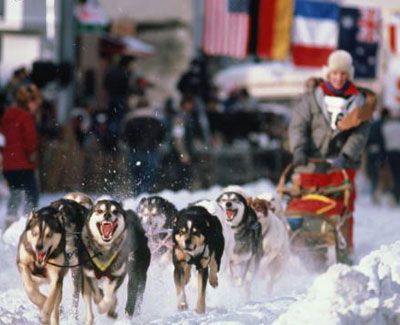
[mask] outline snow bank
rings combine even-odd
[[[353,267],[341,264],[334,265],[325,273],[317,277],[305,298],[292,304],[286,313],[280,316],[274,324],[282,325],[289,324],[299,324],[318,325],[322,323],[326,325],[336,324],[347,325],[368,324],[372,325],[387,324],[400,324],[400,241],[388,246],[383,246],[362,259],[358,265]]]

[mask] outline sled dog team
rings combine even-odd
[[[86,194],[75,192],[69,194],[45,207],[31,212],[18,244],[17,265],[28,297],[39,309],[41,324],[58,324],[64,277],[70,269],[74,287],[72,308],[77,319],[80,292],[85,305],[85,324],[93,324],[94,319],[92,301],[96,305],[98,312],[117,319],[117,290],[128,276],[125,312],[129,317],[139,312],[145,288],[150,260],[164,266],[172,261],[174,268],[173,276],[176,289],[178,310],[188,310],[185,288],[190,279],[192,266],[197,270],[198,283],[197,312],[204,314],[207,282],[214,288],[218,286],[218,274],[220,270],[228,273],[236,285],[244,285],[248,291],[256,274],[268,280],[268,291],[281,273],[289,257],[289,243],[288,228],[279,203],[276,199],[267,195],[249,198],[240,186],[227,186],[216,200],[204,200],[192,203],[180,211],[169,201],[159,196],[146,197],[139,202],[136,211],[126,209],[117,201],[102,198],[95,203]],[[40,292],[39,287],[43,282],[49,285],[47,296]]]

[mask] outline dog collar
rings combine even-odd
[[[117,249],[115,251],[110,258],[105,261],[100,260],[100,259],[95,256],[92,257],[91,260],[95,267],[103,273],[111,266],[117,257],[119,253],[119,249]],[[90,256],[94,251],[90,244],[88,246],[84,239],[83,241],[84,247],[85,247],[87,252]],[[116,243],[116,247],[119,248],[123,240],[126,236],[126,234],[124,234],[119,242]]]
[[[113,263],[115,260],[119,252],[117,250],[106,262],[100,261],[97,257],[93,257],[92,260],[92,261],[97,268],[102,272],[106,271]]]

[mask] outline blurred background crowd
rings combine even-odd
[[[245,52],[232,50],[238,43],[218,47],[208,36],[211,32],[211,12],[220,14],[219,20],[247,17],[248,30],[234,30],[235,35],[247,34],[266,10],[264,1],[203,0],[197,1],[84,1],[21,1],[0,1],[1,93],[1,115],[18,102],[21,88],[34,84],[40,90],[41,106],[35,115],[38,135],[38,161],[36,175],[41,192],[76,191],[133,195],[165,189],[199,189],[215,184],[243,183],[266,177],[276,182],[284,167],[291,161],[287,141],[287,132],[292,104],[310,86],[307,80],[320,74],[321,63],[304,63],[296,52],[275,56],[253,36],[246,40]],[[341,16],[358,9],[356,19],[367,19],[367,33],[378,33],[382,37],[363,42],[374,49],[366,66],[355,56],[356,82],[375,91],[380,98],[365,154],[363,170],[370,181],[371,195],[377,203],[382,193],[389,193],[393,204],[400,204],[400,169],[396,167],[400,158],[400,108],[399,83],[398,52],[391,52],[385,42],[389,35],[385,32],[393,14],[398,17],[399,9],[391,1],[364,3],[348,0],[343,3],[345,10],[335,2],[339,24]],[[314,2],[283,0],[283,7],[294,12],[289,22],[294,29],[298,3]],[[0,195],[8,195],[7,183],[3,180]],[[227,7],[213,8],[217,3],[224,3]],[[385,84],[393,91],[385,94]]]

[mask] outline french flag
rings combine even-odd
[[[396,55],[400,55],[400,14],[396,13],[398,14],[393,14],[390,18],[390,20],[388,26],[388,33],[389,49],[391,54]]]
[[[339,18],[339,7],[336,3],[328,2],[320,2],[305,0],[297,0],[295,6],[294,23],[293,27],[292,46],[292,51],[293,61],[295,65],[301,66],[320,67],[326,64],[329,54],[337,48],[339,31],[338,16]]]

